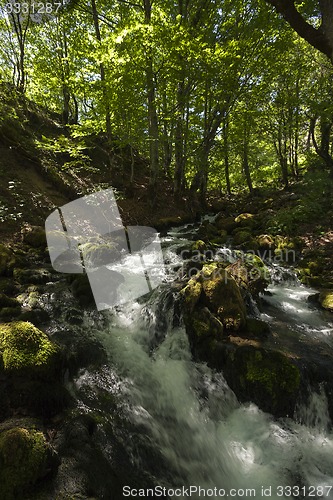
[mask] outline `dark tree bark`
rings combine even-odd
[[[145,72],[146,72],[147,97],[148,111],[148,130],[150,149],[150,191],[153,198],[153,203],[156,196],[156,192],[155,189],[157,184],[159,169],[159,129],[156,102],[156,92],[154,79],[153,62],[153,57],[149,50],[147,55]],[[149,25],[151,23],[152,9],[152,0],[143,0],[145,19],[145,24]]]
[[[224,159],[224,165],[225,177],[228,195],[231,195],[231,185],[230,181],[229,162],[229,121],[227,116],[226,116],[223,121],[223,126],[222,130],[223,134]]]
[[[112,137],[111,116],[110,108],[107,94],[106,81],[105,67],[102,61],[100,64],[100,74],[102,87],[103,97],[105,109],[105,121],[107,137],[109,144],[111,144]],[[92,0],[91,4],[93,20],[94,24],[96,38],[100,44],[102,40],[100,28],[97,8],[95,0]],[[111,164],[110,156],[109,161]]]
[[[265,1],[276,8],[276,9],[285,19],[296,32],[311,45],[324,54],[333,62],[333,4],[332,0],[319,0],[319,4],[322,21],[319,28],[315,28],[309,23],[305,19],[298,11],[293,0],[267,0]]]
[[[321,137],[321,142],[319,146],[315,136],[315,129],[316,125],[317,117],[311,119],[310,125],[310,129],[312,141],[316,152],[324,161],[326,165],[330,172],[330,177],[333,178],[333,159],[329,151],[330,140],[329,137],[332,124],[328,127],[326,121],[321,122],[321,133],[325,135]]]

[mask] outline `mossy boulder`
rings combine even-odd
[[[274,250],[275,246],[275,241],[273,236],[268,234],[262,234],[257,237],[257,241],[259,246],[259,250],[264,251]]]
[[[20,427],[15,427],[0,433],[0,484],[1,498],[4,500],[12,500],[25,497],[35,483],[46,475],[50,470],[50,465],[55,466],[57,461],[51,459],[52,454],[43,433],[33,429],[28,429]]]
[[[318,301],[319,299],[319,303],[323,309],[325,309],[331,312],[333,312],[333,290],[325,290],[320,293],[319,296]]]
[[[233,277],[221,266],[217,264],[203,266],[200,277],[202,284],[203,295],[202,300],[203,304],[207,306],[211,312],[213,312],[222,323],[226,330],[238,330],[245,325],[246,317],[246,307],[239,288]]]
[[[195,278],[191,278],[185,288],[182,289],[180,293],[183,298],[185,313],[188,315],[192,313],[194,309],[200,298],[202,291],[202,286],[200,282]]]
[[[260,257],[251,253],[245,253],[234,263],[229,265],[226,270],[236,281],[241,289],[249,291],[251,294],[256,295],[265,290],[270,282],[271,277],[268,269]]]
[[[219,263],[214,263],[210,264],[205,264],[200,272],[190,280],[180,293],[183,299],[183,313],[186,327],[189,335],[195,343],[197,337],[202,337],[200,332],[204,330],[212,330],[212,336],[215,337],[215,333],[222,334],[222,332],[237,331],[245,325],[246,321],[246,309],[244,301],[237,283],[231,275],[225,271],[224,267]],[[206,329],[202,326],[208,318]],[[208,313],[214,316],[215,321]]]
[[[253,401],[262,409],[271,413],[277,416],[292,416],[294,411],[300,387],[301,378],[300,371],[293,360],[281,352],[268,350],[251,346],[237,346],[234,351],[230,350],[227,353],[224,368],[224,374],[228,383],[241,401]]]
[[[202,307],[194,311],[192,317],[192,327],[195,338],[196,343],[200,343],[210,338],[214,338],[221,339],[224,334],[224,327],[221,321],[206,307]]]
[[[46,248],[47,245],[45,229],[40,226],[33,226],[27,225],[21,230],[22,238],[22,242],[34,248]]]
[[[235,218],[235,222],[238,223],[236,224],[243,228],[251,228],[255,225],[255,221],[256,219],[254,215],[250,213],[242,213]]]
[[[55,363],[58,358],[59,349],[55,344],[51,342],[46,334],[37,328],[31,322],[18,321],[0,325],[0,353],[2,360],[2,369],[5,371],[24,371],[40,373],[51,378],[55,367]]]
[[[0,276],[10,276],[12,275],[12,271],[15,265],[16,261],[16,259],[13,251],[8,247],[2,244],[0,244]]]

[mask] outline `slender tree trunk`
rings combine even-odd
[[[249,134],[247,120],[247,115],[245,115],[244,120],[244,129],[243,144],[243,148],[242,165],[246,180],[250,193],[254,192],[253,191],[253,188],[248,158],[249,138]]]
[[[228,195],[231,195],[231,185],[230,181],[229,162],[229,124],[228,117],[225,117],[223,121],[222,134],[223,132],[223,139],[224,161],[224,166],[225,178],[227,190]]]
[[[105,122],[107,137],[108,142],[110,147],[112,140],[111,113],[107,91],[105,67],[103,62],[101,62],[99,67],[100,71],[100,75],[102,87],[103,98],[105,110]],[[98,13],[96,4],[96,0],[91,0],[92,13],[95,31],[96,38],[100,44],[102,40],[100,28],[99,24]],[[111,163],[110,155],[109,160]]]
[[[333,178],[333,159],[329,151],[329,139],[327,139],[328,131],[328,127],[321,126],[321,131],[323,132],[322,128],[324,128],[324,139],[321,135],[321,145],[319,146],[316,140],[315,133],[315,129],[316,125],[317,117],[313,117],[310,122],[310,126],[312,141],[316,152],[324,161],[330,173],[330,177]]]
[[[150,188],[151,194],[154,198],[156,195],[155,189],[157,182],[159,170],[159,133],[157,112],[155,94],[155,87],[153,67],[153,61],[150,49],[146,59],[146,81],[147,91],[148,113],[148,133],[149,139],[150,161]],[[151,0],[144,0],[145,22],[148,26],[151,22],[152,4]]]
[[[175,160],[174,183],[174,193],[176,198],[180,198],[182,194],[182,190],[184,183],[183,181],[184,179],[185,157],[184,152],[184,107],[184,79],[178,83],[177,90],[177,110],[176,115],[175,138],[174,146],[175,150]]]
[[[19,14],[15,14],[11,13],[11,20],[18,43],[19,49],[19,53],[17,59],[17,72],[18,76],[16,85],[18,90],[23,93],[25,92],[26,82],[25,59],[25,48],[27,31],[29,26],[29,16],[26,21],[25,26],[22,26],[22,22]]]
[[[166,89],[163,93],[163,109],[162,113],[164,117],[163,124],[163,167],[165,175],[168,176],[170,175],[170,168],[172,160],[172,148],[171,137],[172,125],[170,128],[167,118],[167,111],[168,107],[167,104],[167,100]]]

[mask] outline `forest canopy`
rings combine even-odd
[[[0,50],[1,80],[12,84],[13,91],[21,93],[59,118],[66,132],[53,140],[45,140],[41,147],[69,153],[72,167],[83,168],[85,140],[92,135],[103,138],[105,150],[129,150],[131,156],[138,153],[149,162],[150,185],[154,189],[162,177],[173,181],[175,197],[180,198],[187,192],[197,193],[203,203],[209,190],[230,193],[237,189],[253,189],[267,183],[286,185],[308,168],[325,169],[333,175],[331,134],[333,121],[332,77],[333,9],[329,1],[249,0],[132,0],[97,0],[66,2],[12,1],[1,4],[0,19],[1,46]],[[128,182],[133,182],[136,168],[133,161]],[[109,154],[110,172],[115,167]]]

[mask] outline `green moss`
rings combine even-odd
[[[271,278],[269,270],[260,257],[251,253],[241,254],[241,258],[234,263],[229,265],[226,269],[234,278],[240,287],[249,291],[253,294],[257,294],[265,289],[270,282]]]
[[[231,330],[237,330],[245,325],[246,314],[246,310],[244,301],[241,295],[240,290],[235,280],[227,271],[216,264],[213,264],[204,266],[203,271],[203,278],[202,285],[204,293],[204,302],[211,311],[215,313],[226,329]]]
[[[200,297],[202,289],[201,283],[199,282],[195,279],[190,279],[187,286],[183,289],[182,289],[180,293],[184,300],[185,313],[187,314],[192,312]]]
[[[249,226],[253,225],[254,220],[254,215],[250,213],[242,213],[235,218],[235,222],[238,224],[242,225],[243,227],[245,226]]]
[[[0,480],[1,498],[5,500],[11,500],[18,496],[22,499],[22,495],[45,473],[45,468],[47,460],[47,445],[43,434],[38,431],[17,427],[5,431],[0,434]]]
[[[329,291],[324,291],[320,293],[319,298],[319,302],[323,308],[333,312],[333,291],[331,290],[327,290]]]
[[[206,251],[207,251],[207,246],[205,242],[201,240],[198,240],[194,242],[191,248],[192,251],[203,253]]]
[[[300,383],[300,374],[297,368],[287,357],[282,354],[277,352],[265,353],[265,355],[260,351],[255,351],[249,358],[246,365],[247,370],[245,375],[246,381],[258,383],[269,393],[275,402],[278,398],[278,394],[282,391],[292,395],[298,388]]]
[[[0,325],[0,352],[2,356],[3,364],[5,370],[14,370],[28,368],[37,369],[40,367],[48,367],[52,362],[58,351],[57,346],[51,342],[45,333],[35,327],[32,323],[20,321]]]
[[[265,250],[270,250],[274,248],[275,244],[273,236],[266,234],[262,234],[257,237],[257,241],[259,245],[259,248]]]
[[[222,337],[224,332],[224,328],[223,325],[216,316],[211,313],[207,307],[201,308],[194,311],[190,319],[192,327],[196,342],[208,338],[216,338],[218,339]]]
[[[201,318],[196,314],[195,314],[192,319],[193,329],[196,336],[198,338],[206,337],[210,335],[210,330],[209,325],[206,320]]]

